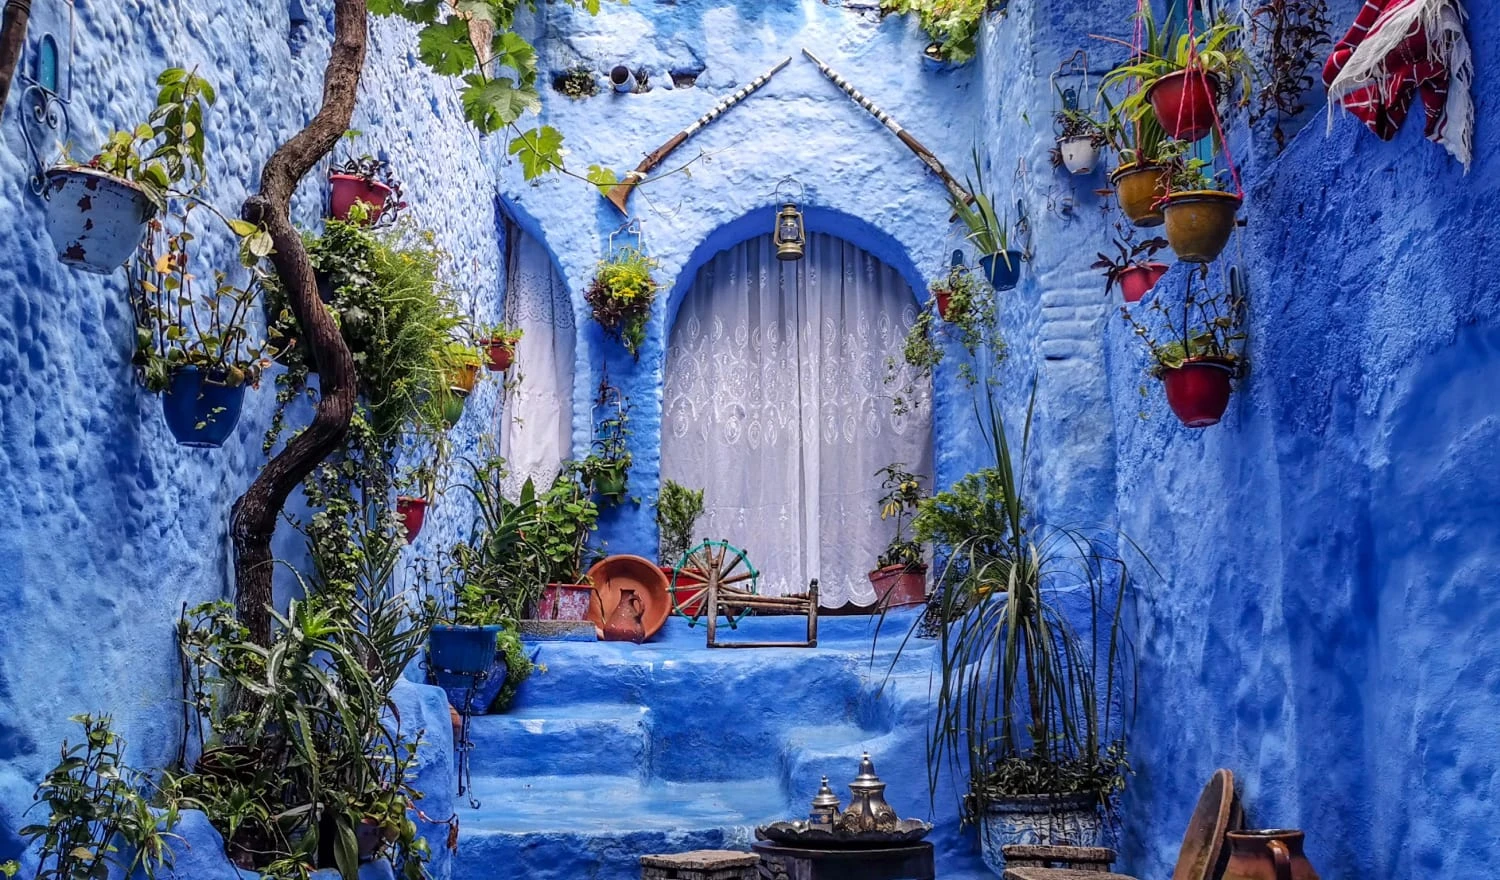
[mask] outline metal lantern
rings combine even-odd
[[[796,261],[803,258],[805,250],[805,228],[802,214],[793,200],[784,196],[776,221],[774,236],[777,247],[777,259],[784,261]],[[783,185],[794,184],[798,187],[800,197],[802,189],[801,185],[791,178],[786,178],[778,184],[774,194],[780,196]]]

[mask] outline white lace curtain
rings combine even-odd
[[[525,331],[518,345],[511,379],[520,381],[510,390],[500,415],[500,451],[509,463],[510,473],[504,485],[505,493],[514,499],[527,477],[533,478],[539,489],[546,489],[571,451],[571,403],[574,372],[575,324],[570,298],[545,247],[511,223],[506,224],[506,283],[505,320]]]
[[[895,461],[930,477],[932,450],[930,386],[921,382],[916,406],[906,416],[893,414],[891,391],[904,385],[885,384],[888,357],[901,362],[902,342],[917,310],[912,292],[898,273],[855,246],[833,236],[810,234],[803,261],[780,263],[769,234],[720,253],[698,272],[672,327],[666,361],[661,477],[706,490],[707,511],[695,538],[722,538],[745,550],[761,573],[760,592],[773,595],[802,591],[812,577],[820,580],[821,605],[872,604],[877,598],[866,576],[891,538],[894,523],[879,519],[877,470]]]

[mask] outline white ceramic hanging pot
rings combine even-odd
[[[47,202],[46,225],[62,263],[96,274],[108,274],[119,268],[141,244],[146,232],[146,224],[156,213],[156,205],[136,183],[91,168],[59,165],[47,170],[44,194]]]
[[[1059,141],[1059,147],[1065,166],[1071,174],[1090,174],[1097,164],[1101,149],[1090,136],[1069,138]]]

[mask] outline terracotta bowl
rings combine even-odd
[[[656,563],[642,557],[630,555],[614,555],[601,560],[589,570],[588,575],[598,594],[600,601],[590,605],[589,618],[601,633],[605,622],[618,604],[622,590],[633,590],[646,606],[642,622],[648,640],[661,629],[671,609],[667,577]]]

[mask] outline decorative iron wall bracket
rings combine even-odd
[[[74,14],[72,0],[64,0],[58,5],[66,7],[66,38],[62,41],[50,30],[43,30],[36,41],[36,48],[29,67],[24,65],[16,76],[22,87],[20,95],[21,112],[16,117],[31,166],[29,185],[34,194],[41,196],[44,190],[46,169],[54,162],[55,145],[67,145],[71,130],[70,117]]]

